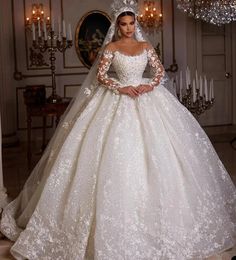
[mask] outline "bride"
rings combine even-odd
[[[148,42],[137,21],[136,5],[133,0],[115,1],[112,6],[113,14],[113,21],[107,35],[101,52],[85,81],[66,113],[38,164],[37,164],[19,196],[4,208],[0,227],[3,234],[15,242],[11,249],[12,255],[17,259],[103,260],[168,260],[203,259],[220,253],[232,247],[236,242],[236,190],[234,185],[205,133],[193,116],[177,99],[168,85],[164,70],[153,48]],[[153,71],[153,76],[149,78],[142,78],[147,63]],[[117,78],[107,75],[111,64],[115,70]]]

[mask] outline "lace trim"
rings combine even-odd
[[[136,53],[138,54],[133,54],[133,55],[125,53],[119,50],[114,51],[114,53],[118,53],[124,56],[131,57],[138,57],[142,55],[148,51],[145,49],[141,50],[143,51]]]
[[[110,67],[114,54],[112,51],[106,50],[105,50],[101,58],[98,68],[97,78],[99,83],[111,90],[116,94],[119,94],[119,92],[117,88],[119,87],[119,84],[114,81],[110,78],[108,77],[107,73]]]
[[[151,68],[152,72],[153,72],[154,76],[150,84],[151,86],[155,87],[159,85],[161,81],[161,80],[164,76],[164,68],[159,59],[154,48],[151,48],[147,50],[148,63]]]

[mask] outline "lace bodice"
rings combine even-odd
[[[145,48],[141,53],[133,56],[125,54],[119,51],[112,51],[105,49],[101,58],[98,68],[97,78],[99,83],[103,86],[113,90],[118,87],[122,87],[130,85],[136,86],[140,84],[147,64],[151,67],[153,74],[153,78],[149,84],[155,87],[159,85],[161,79],[164,75],[164,69],[154,49],[152,48]],[[111,65],[112,65],[115,71],[118,78],[118,81],[108,76],[108,72]]]

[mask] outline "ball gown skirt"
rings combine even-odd
[[[152,91],[133,99],[125,95],[116,95],[104,87],[99,87],[91,100],[74,123],[65,127],[69,128],[68,134],[56,156],[52,150],[48,159],[52,166],[46,178],[39,183],[29,199],[23,192],[4,209],[1,222],[1,231],[15,243],[10,251],[16,259],[50,260],[166,260],[170,259],[179,260],[200,260],[221,252],[232,247],[236,242],[236,189],[206,134],[192,115],[161,83]],[[22,207],[22,200],[28,200],[27,207]]]

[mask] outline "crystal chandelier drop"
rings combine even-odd
[[[149,34],[153,34],[155,32],[159,32],[162,28],[163,21],[161,12],[158,8],[155,0],[145,0],[141,11],[139,17],[138,15],[138,20],[141,25],[145,31],[146,32]]]
[[[218,26],[229,23],[233,21],[236,21],[236,0],[177,0],[177,7],[187,13],[188,15],[193,17],[197,19],[202,19],[203,21],[211,23]]]

